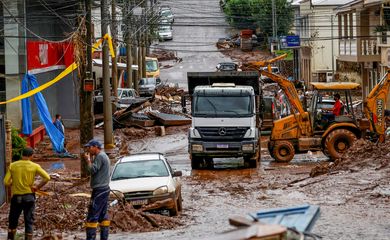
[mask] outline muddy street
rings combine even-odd
[[[175,127],[167,128],[167,135],[162,137],[150,136],[144,138],[129,140],[126,144],[130,153],[159,151],[165,154],[172,167],[183,172],[181,179],[182,184],[183,212],[177,217],[162,217],[160,228],[154,228],[140,220],[139,213],[128,210],[129,217],[127,221],[132,224],[128,228],[121,226],[131,231],[116,229],[112,234],[112,239],[203,239],[233,228],[228,223],[228,218],[234,216],[247,216],[247,214],[270,208],[287,207],[305,204],[311,204],[320,206],[321,214],[312,231],[326,239],[388,239],[390,232],[389,222],[380,219],[387,219],[390,213],[389,203],[390,199],[389,177],[390,171],[387,166],[390,156],[387,152],[374,155],[378,158],[382,155],[383,161],[360,161],[360,164],[351,164],[351,169],[340,163],[341,168],[313,178],[308,177],[314,167],[328,165],[327,160],[321,160],[321,155],[316,153],[299,155],[289,164],[275,164],[264,148],[262,152],[261,165],[259,169],[243,168],[243,159],[216,159],[214,169],[191,170],[187,148],[188,144],[186,126],[179,128]],[[68,202],[64,205],[68,206],[63,212],[70,216],[66,209],[72,210],[72,205],[79,205],[77,220],[73,219],[74,230],[63,232],[64,239],[84,238],[84,232],[81,226],[86,205],[81,204],[80,200]],[[78,159],[56,159],[64,164],[66,171],[59,174],[67,176],[77,176],[80,163]],[[50,172],[54,162],[50,160],[38,162]],[[7,210],[3,208],[2,214],[3,224],[0,236],[4,236]],[[111,213],[116,220],[116,214],[123,214],[123,209],[113,208]],[[83,192],[87,193],[90,189],[86,186],[78,189],[78,193]],[[375,151],[375,146],[371,146],[362,151]],[[357,150],[353,156],[363,154]],[[70,130],[71,135],[78,130]],[[382,146],[382,151],[386,151],[386,146]],[[64,223],[67,227],[70,223]]]
[[[364,178],[361,171],[352,173],[344,172],[312,178],[308,178],[311,169],[320,163],[314,156],[300,155],[292,163],[285,165],[270,163],[268,154],[262,154],[262,167],[258,170],[242,168],[242,159],[227,159],[216,161],[216,169],[210,170],[191,170],[187,152],[187,137],[185,131],[175,135],[169,135],[164,137],[146,139],[144,143],[138,143],[141,149],[145,151],[154,151],[158,149],[163,149],[173,167],[183,171],[183,214],[179,217],[185,225],[175,230],[125,235],[118,234],[119,239],[161,239],[161,237],[172,239],[203,239],[207,236],[230,229],[228,218],[235,215],[244,216],[249,213],[253,213],[262,209],[300,205],[306,203],[321,206],[321,216],[312,231],[326,239],[386,239],[390,233],[389,224],[377,219],[384,219],[390,214],[388,182],[384,177],[389,176],[390,170],[378,171],[367,169],[363,170]],[[306,179],[295,183],[294,182],[301,179]]]

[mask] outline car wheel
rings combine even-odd
[[[179,210],[181,213],[182,209],[182,199],[181,192],[177,201],[178,208],[178,212]]]
[[[170,216],[177,216],[179,211],[178,206],[178,201],[174,201],[174,206],[171,210],[170,208],[169,211]]]

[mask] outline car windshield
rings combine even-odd
[[[157,60],[146,60],[146,71],[148,72],[157,71],[158,69],[158,65]]]
[[[166,10],[161,12],[161,16],[166,17],[171,17],[172,15],[171,11],[170,10]]]
[[[156,79],[154,78],[142,78],[139,83],[139,85],[156,85]]]
[[[125,162],[117,164],[113,172],[111,179],[113,181],[118,180],[129,179],[149,177],[164,177],[169,176],[168,170],[165,164],[162,160],[156,159],[158,160],[151,160],[135,161]]]
[[[224,97],[218,96],[196,96],[194,100],[195,101],[194,108],[193,116],[204,117],[208,116],[213,117],[247,117],[252,115],[252,111],[251,96],[222,96]]]
[[[122,92],[122,91],[123,90],[119,89],[117,91],[117,95],[120,99]]]

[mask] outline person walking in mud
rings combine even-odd
[[[33,154],[33,148],[27,147],[22,152],[22,159],[18,161],[11,163],[4,179],[5,186],[11,186],[12,195],[9,216],[9,224],[7,240],[14,240],[19,218],[23,210],[25,229],[25,239],[28,240],[32,239],[33,233],[33,227],[35,204],[35,192],[43,187],[50,179],[50,177],[47,172],[42,169],[41,166],[31,161]],[[34,186],[34,182],[36,175],[41,176],[42,180],[38,185]]]
[[[106,153],[102,151],[102,145],[99,141],[92,139],[85,145],[87,152],[86,156],[87,168],[91,176],[90,184],[92,191],[86,222],[85,224],[87,240],[92,240],[96,239],[96,234],[97,226],[100,225],[100,240],[108,240],[110,223],[107,210],[110,190],[109,186],[110,172],[110,161]]]

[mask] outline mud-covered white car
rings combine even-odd
[[[115,165],[111,175],[110,187],[113,192],[120,192],[127,202],[131,203],[135,208],[139,208],[145,205],[149,205],[149,210],[168,209],[171,216],[176,216],[182,209],[181,183],[179,178],[183,173],[180,171],[173,171],[163,154],[159,153],[142,153],[128,156],[121,158]]]

